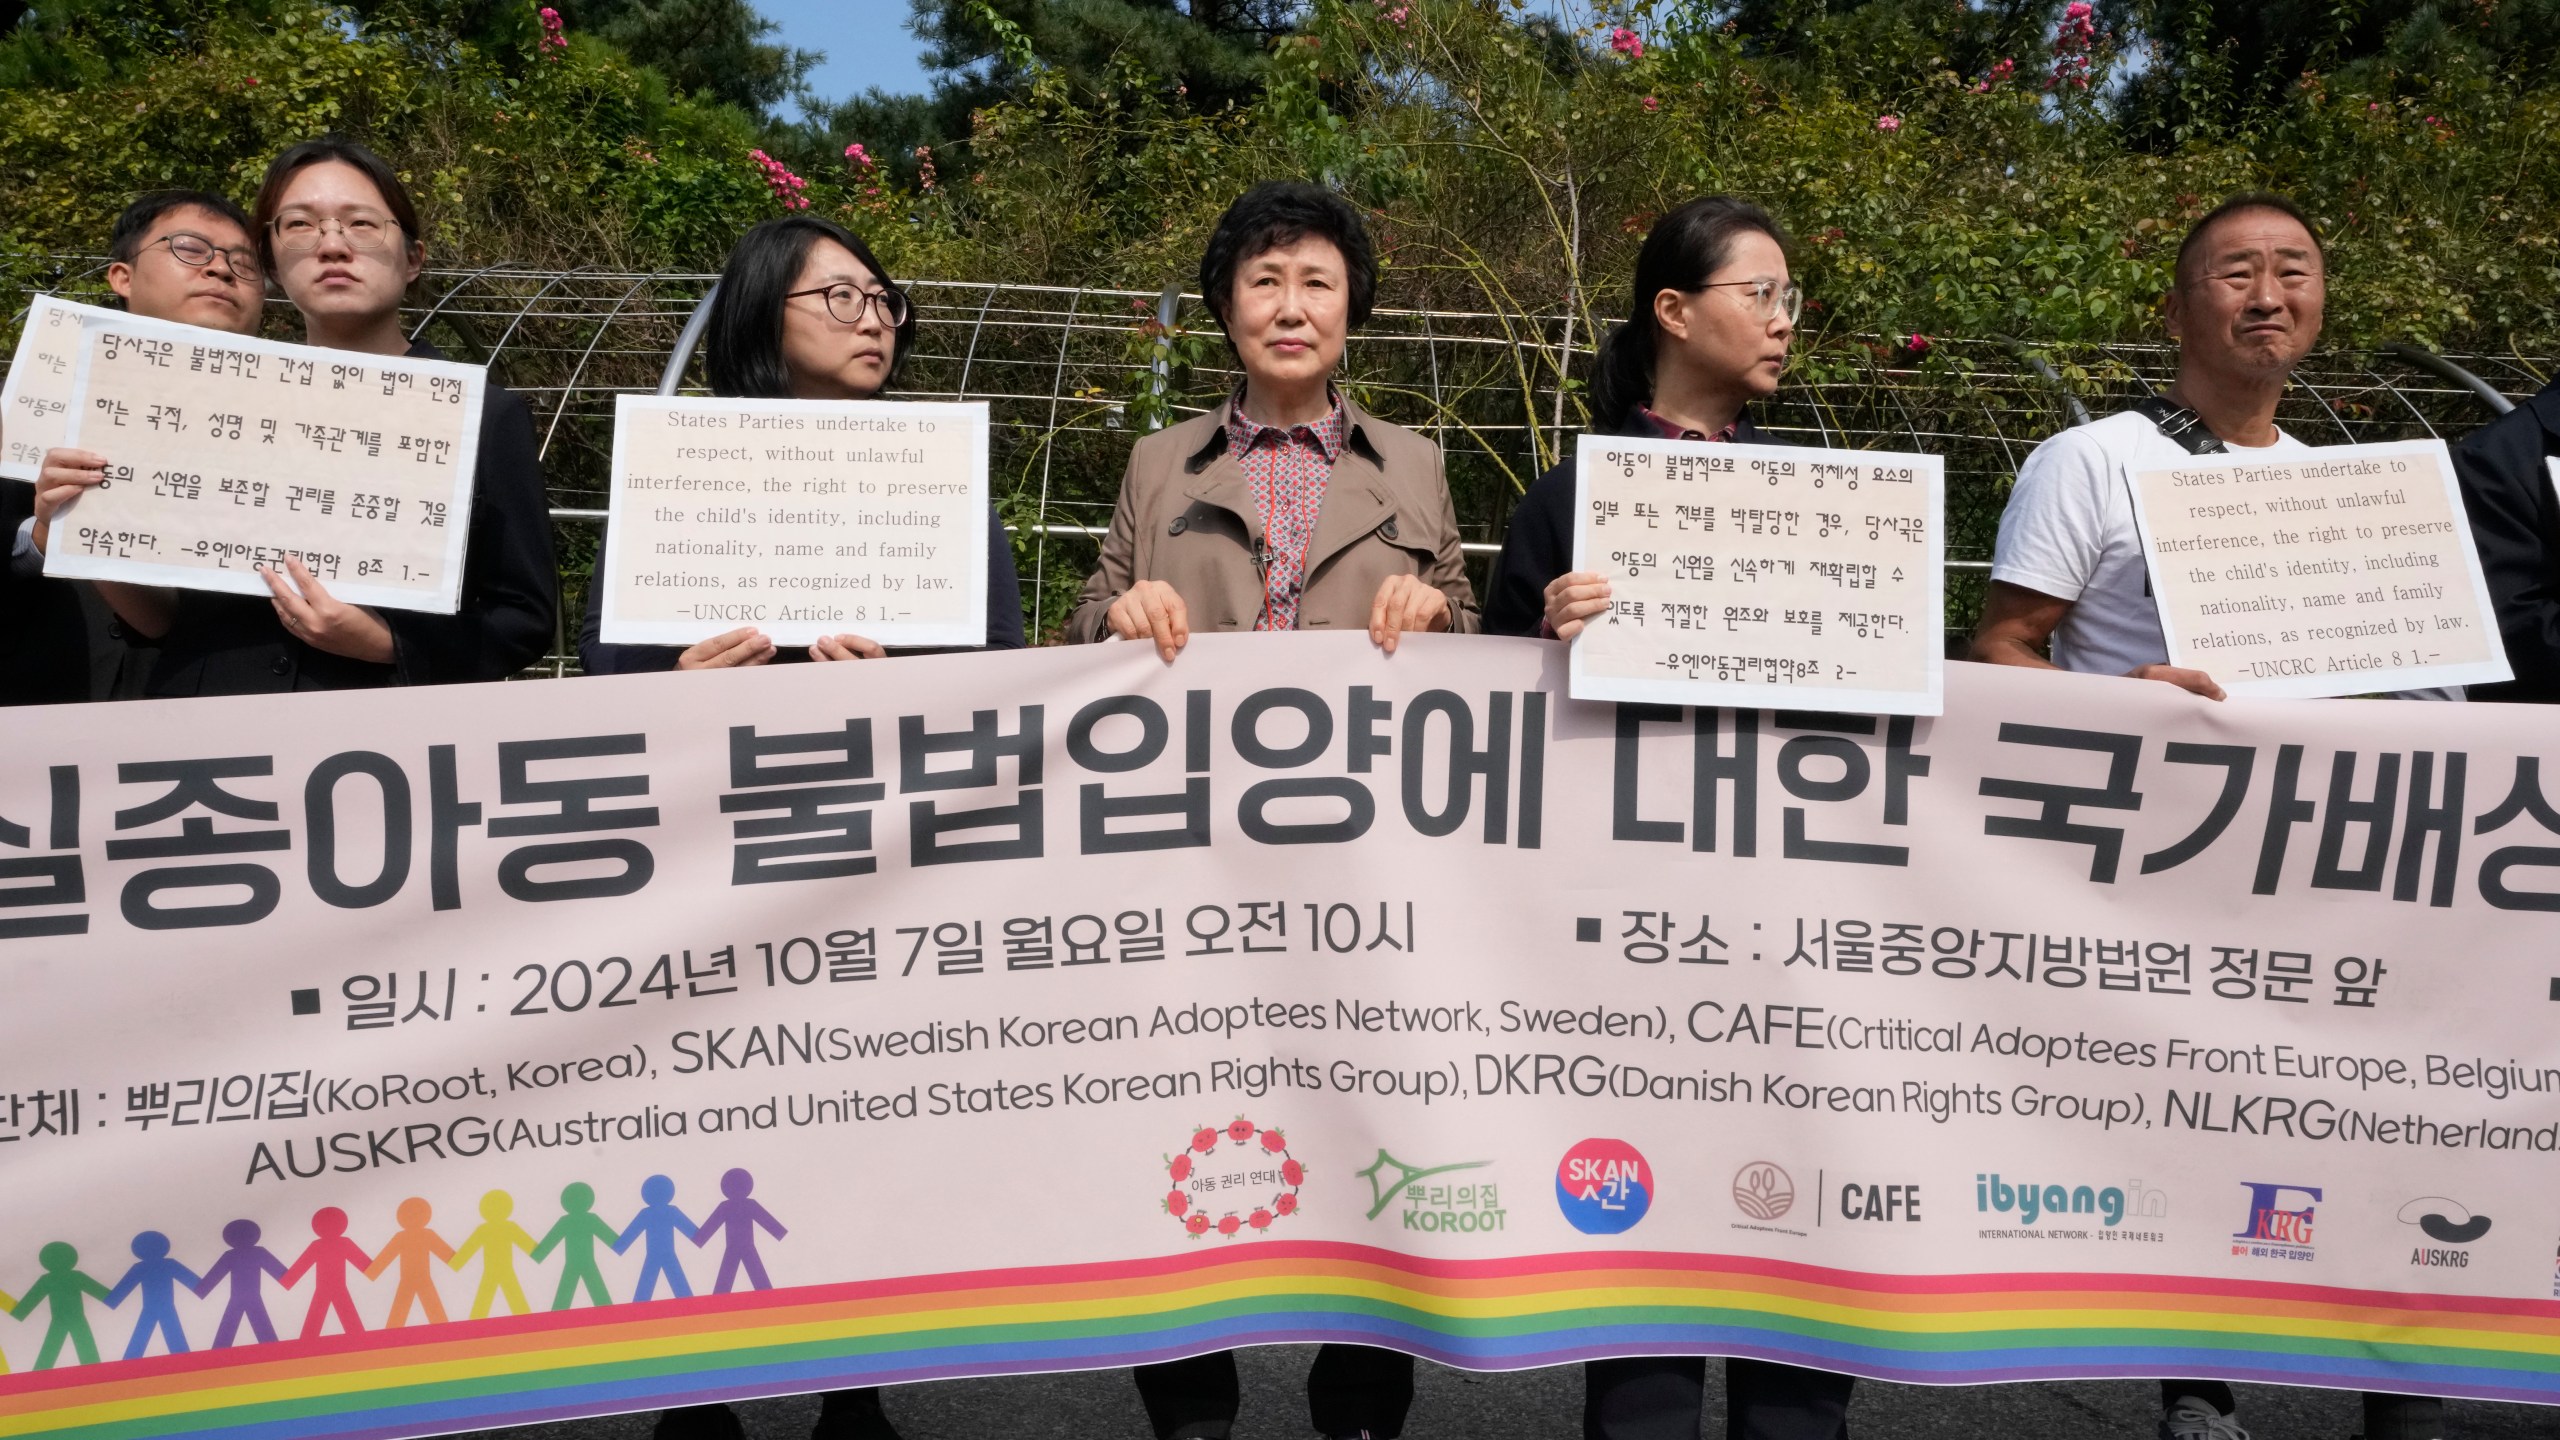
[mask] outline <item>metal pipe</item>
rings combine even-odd
[[[707,325],[712,306],[719,292],[719,282],[715,279],[687,320],[677,340],[659,380],[656,393],[661,396],[673,396],[679,391],[685,371]]]
[[[2464,388],[2495,416],[2503,416],[2515,408],[2513,402],[2489,383],[2458,364],[2408,342],[2393,342],[2382,347],[2384,353],[2409,365]]]

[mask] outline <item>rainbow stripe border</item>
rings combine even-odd
[[[2178,1375],[2560,1405],[2560,1301],[2417,1296],[2299,1284],[2100,1274],[1885,1276],[1745,1257],[1643,1252],[1553,1254],[1484,1262],[1427,1261],[1364,1246],[1255,1240],[1145,1261],[984,1271],[543,1313],[0,1376],[0,1436],[43,1434],[94,1440],[176,1435],[239,1440],[388,1440],[711,1401],[940,1378],[1115,1367],[1242,1345],[1344,1340],[1391,1346],[1463,1369],[1510,1370],[1641,1352],[1746,1355],[1916,1384]]]

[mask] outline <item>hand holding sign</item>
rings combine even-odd
[[[453,614],[459,605],[486,375],[477,366],[319,350],[105,312],[82,323],[65,448],[90,453],[59,465],[61,483],[86,486],[48,514],[46,575],[272,596],[264,571],[286,576],[296,561],[343,604]],[[100,462],[93,483],[68,473]]]
[[[680,668],[763,663],[778,646],[807,646],[816,660],[867,658],[887,646],[972,646],[984,643],[987,540],[987,407],[983,404],[625,397],[617,409],[609,529],[598,581],[603,587],[601,638],[609,644],[690,644]]]
[[[1587,436],[1578,443],[1574,571],[1548,587],[1547,618],[1560,637],[1573,639],[1570,693],[1580,699],[1933,715],[1941,710],[1943,462],[1932,456]]]
[[[2173,665],[2208,672],[2236,697],[2335,697],[2511,679],[2446,448],[2440,441],[2330,447],[2281,457],[2217,454],[2130,476],[2146,559]]]

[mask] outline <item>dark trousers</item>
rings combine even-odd
[[[1399,1436],[1413,1397],[1413,1359],[1401,1353],[1372,1347],[1329,1343],[1320,1347],[1307,1381],[1309,1412],[1314,1429],[1324,1435],[1356,1435],[1364,1431],[1380,1440]],[[1219,1352],[1133,1368],[1132,1375],[1158,1440],[1227,1440],[1240,1405],[1240,1389],[1233,1352]]]
[[[1586,1363],[1585,1440],[1696,1440],[1703,1420],[1705,1361],[1702,1357],[1631,1357]],[[1735,1358],[1727,1360],[1727,1440],[1848,1440],[1847,1410],[1855,1377],[1758,1360]]]

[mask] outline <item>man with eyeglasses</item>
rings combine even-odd
[[[0,481],[0,531],[10,535],[11,551],[0,614],[11,618],[0,630],[0,704],[69,703],[135,693],[137,680],[123,627],[100,597],[105,585],[48,580],[41,574],[54,506],[37,505],[35,487]],[[222,196],[195,190],[166,190],[144,195],[122,211],[111,232],[106,282],[132,314],[238,334],[257,331],[264,301],[264,277],[246,214]],[[43,458],[47,469],[82,452],[56,449]]]

